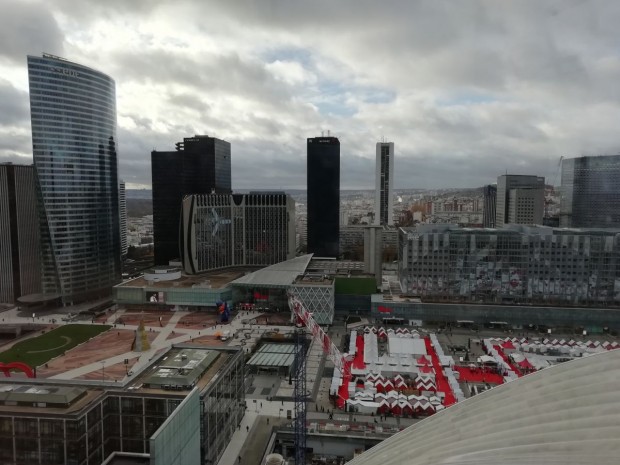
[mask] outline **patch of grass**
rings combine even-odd
[[[62,326],[39,336],[22,341],[16,344],[8,350],[0,353],[0,362],[6,362],[18,361],[23,362],[33,367],[39,366],[43,364],[91,338],[96,336],[108,330],[110,325],[88,325],[72,324]]]
[[[377,293],[377,286],[374,278],[353,276],[349,278],[345,277],[335,277],[335,294],[342,295],[369,295]]]

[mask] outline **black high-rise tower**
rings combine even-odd
[[[313,253],[318,257],[338,257],[339,249],[340,193],[340,141],[334,137],[307,138],[307,244],[309,253]]]
[[[170,260],[180,257],[179,248],[180,217],[183,197],[190,194],[231,193],[231,147],[229,142],[204,135],[197,135],[176,144],[176,151],[163,152],[153,151],[151,156],[154,243],[155,265],[167,265]]]

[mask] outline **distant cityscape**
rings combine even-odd
[[[118,174],[116,83],[107,74],[53,55],[27,57],[34,165],[0,164],[0,264],[1,335],[6,336],[0,366],[6,377],[0,384],[0,463],[84,464],[341,464],[359,455],[356,464],[371,460],[366,450],[426,417],[449,418],[452,406],[488,390],[539,371],[558,383],[571,382],[556,365],[575,359],[575,379],[582,379],[587,357],[616,361],[620,326],[620,155],[569,156],[558,161],[559,187],[537,174],[500,173],[478,189],[397,189],[393,176],[399,165],[399,141],[376,141],[374,190],[341,190],[341,140],[330,132],[305,135],[307,190],[236,190],[232,184],[232,143],[206,134],[178,134],[178,142],[167,151],[151,151],[152,190],[129,190]],[[551,395],[531,381],[530,389]]]

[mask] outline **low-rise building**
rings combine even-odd
[[[244,363],[242,350],[233,348],[182,345],[172,347],[123,384],[82,380],[58,381],[47,379],[8,380],[0,382],[0,463],[29,464],[33,463],[79,465],[100,464],[111,457],[126,454],[150,459],[151,464],[166,465],[175,463],[193,465],[217,463],[245,412]]]

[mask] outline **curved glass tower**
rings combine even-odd
[[[112,287],[120,281],[120,255],[119,209],[116,141],[116,108],[115,83],[110,77],[93,69],[45,54],[41,57],[28,56],[28,65],[34,162],[37,174],[38,197],[41,206],[42,286],[45,293],[60,294],[65,304],[109,295]]]

